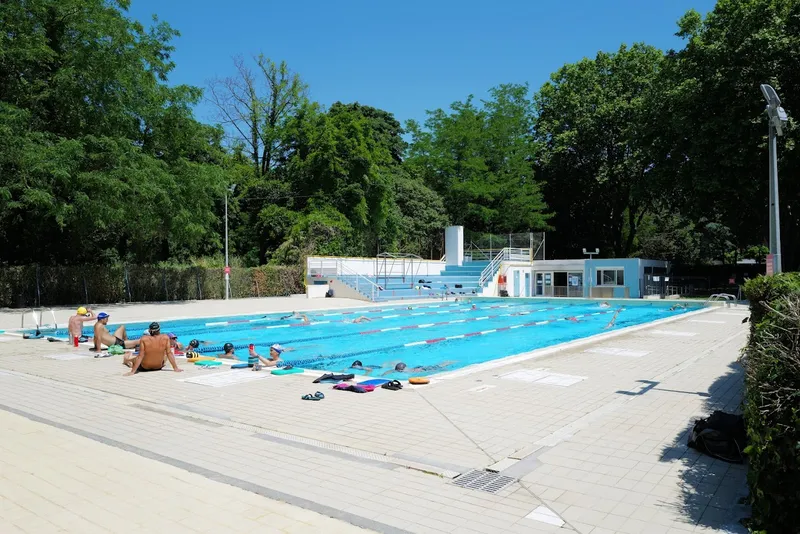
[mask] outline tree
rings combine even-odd
[[[157,19],[149,30],[123,16],[127,0],[35,0],[0,2],[0,116],[0,262],[41,263],[99,262],[122,259],[157,261],[177,255],[205,252],[217,242],[216,202],[226,178],[219,165],[226,157],[220,146],[221,130],[197,123],[190,112],[202,94],[199,89],[186,86],[168,87],[164,82],[172,68],[170,40],[178,33]]]
[[[242,57],[234,58],[235,76],[209,81],[209,99],[218,111],[220,123],[230,131],[233,141],[245,147],[252,160],[255,176],[267,176],[274,167],[281,154],[284,139],[283,130],[287,122],[306,99],[307,87],[298,74],[291,72],[284,60],[278,64],[261,54],[253,58],[255,72]]]
[[[560,68],[535,96],[536,114],[536,138],[541,148],[537,162],[540,175],[546,183],[545,198],[556,214],[553,224],[563,253],[574,256],[581,248],[599,246],[615,256],[625,256],[632,252],[638,228],[657,194],[649,185],[649,173],[654,165],[648,147],[643,141],[649,118],[645,104],[661,65],[662,53],[655,48],[642,44],[629,47],[622,45],[616,53],[599,52],[594,59],[586,59]]]
[[[767,123],[759,84],[770,83],[779,92],[790,115],[800,101],[800,78],[796,67],[800,58],[800,3],[795,0],[752,0],[745,2],[720,0],[705,19],[694,11],[689,11],[679,22],[678,35],[687,40],[684,49],[668,54],[663,85],[673,87],[662,103],[659,126],[662,133],[656,144],[661,148],[661,168],[669,181],[684,212],[696,220],[709,216],[732,231],[732,242],[738,248],[765,241],[768,233]],[[800,169],[800,155],[796,149],[799,134],[792,119],[778,143],[782,234],[784,267],[788,270],[800,266],[800,181],[794,179]]]
[[[506,84],[490,90],[491,98],[479,107],[474,105],[470,96],[466,101],[452,103],[450,114],[440,109],[429,112],[424,129],[413,120],[407,125],[412,137],[407,163],[409,170],[423,179],[426,184],[443,197],[450,218],[454,223],[464,225],[475,231],[512,232],[546,228],[549,215],[533,173],[534,145],[532,134],[533,116],[527,85]]]

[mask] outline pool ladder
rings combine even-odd
[[[43,324],[43,317],[45,312],[49,312],[53,320],[52,327],[55,331],[58,327],[58,326],[54,311],[50,308],[28,308],[21,313],[21,329],[25,329],[25,319],[27,314],[29,313],[32,320],[37,329],[41,330],[45,326],[51,326]],[[37,312],[38,314],[38,320],[37,317]]]
[[[731,294],[721,293],[713,294],[705,301],[704,305],[709,306],[714,303],[721,301],[725,303],[726,307],[731,308],[731,303],[737,300],[736,296]]]

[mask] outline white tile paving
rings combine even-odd
[[[435,385],[392,392],[381,390],[365,395],[329,394],[330,387],[312,383],[312,375],[277,377],[245,370],[235,372],[240,377],[255,375],[264,379],[217,388],[179,381],[170,371],[125,377],[119,358],[55,361],[45,358],[48,343],[17,341],[0,355],[0,411],[7,407],[162,456],[164,460],[142,459],[151,463],[179,462],[248,484],[301,499],[304,507],[322,506],[379,522],[383,531],[393,527],[410,532],[554,532],[560,527],[527,516],[557,518],[580,532],[715,532],[743,517],[734,493],[721,488],[744,488],[745,470],[700,456],[685,446],[685,432],[692,419],[716,409],[736,410],[741,396],[741,372],[735,363],[748,328],[736,318],[712,310],[702,316],[724,324],[681,337],[652,335],[651,327],[531,358],[512,358],[436,381]],[[497,495],[455,487],[449,480],[426,474],[426,465],[480,470],[508,458],[519,460],[513,467],[528,466],[527,474]],[[110,506],[73,508],[79,519],[105,521],[105,513],[128,513],[122,498]],[[181,362],[187,379],[209,379],[224,372],[201,370]],[[146,467],[126,475],[132,488],[149,479],[150,471]],[[568,387],[535,386],[539,380],[583,379]],[[417,458],[417,468],[408,469],[380,458]],[[301,394],[325,391],[323,402],[301,402]],[[673,322],[675,331],[692,331],[691,316]],[[87,492],[78,478],[66,485],[78,496]],[[256,438],[259,431],[296,438],[285,440]],[[280,517],[270,527],[295,532]],[[42,451],[30,448],[30,462],[41,456]],[[190,527],[209,530],[210,523],[200,521]],[[196,521],[190,510],[178,522]],[[77,447],[75,460],[91,455]],[[29,517],[28,530],[42,529]],[[521,372],[522,380],[507,379],[508,375]],[[712,490],[716,500],[702,499]]]

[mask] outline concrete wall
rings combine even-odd
[[[463,226],[450,226],[445,229],[445,243],[446,265],[462,266],[464,259],[464,230]]]
[[[306,264],[306,272],[308,277],[317,279],[335,276],[337,272],[337,263],[342,263],[350,272],[344,274],[358,274],[370,277],[375,277],[377,268],[382,276],[384,275],[384,261],[373,258],[308,256]],[[445,268],[445,263],[436,260],[408,259],[386,259],[385,268],[389,276],[400,276],[404,274],[412,276],[438,276]]]

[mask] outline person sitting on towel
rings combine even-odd
[[[170,340],[168,336],[160,333],[160,325],[156,322],[152,322],[148,330],[150,335],[141,337],[138,355],[124,356],[123,363],[132,369],[125,376],[133,375],[141,371],[150,371],[161,370],[168,360],[175,372],[182,372],[182,369],[178,367],[170,346]]]
[[[76,315],[69,317],[68,324],[69,340],[71,343],[74,337],[78,337],[81,342],[88,341],[88,337],[83,334],[83,323],[96,320],[96,316],[92,310],[81,306],[77,310]]]
[[[108,322],[110,315],[104,312],[100,312],[97,316],[97,321],[94,327],[94,350],[98,352],[102,350],[102,345],[108,346],[117,345],[127,349],[134,348],[139,345],[140,340],[128,340],[125,325],[121,325],[112,336],[107,327]]]

